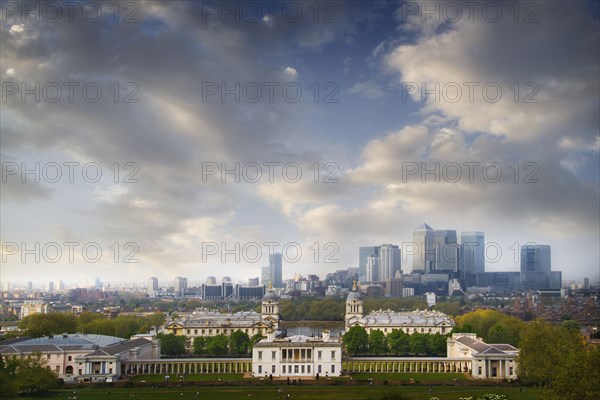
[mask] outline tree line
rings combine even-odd
[[[146,333],[152,328],[159,328],[165,323],[165,318],[164,314],[157,312],[148,316],[120,315],[111,319],[100,313],[84,312],[79,317],[73,314],[55,313],[44,314],[38,313],[30,315],[22,319],[19,323],[19,328],[25,331],[27,335],[35,338],[54,334],[67,333],[71,333],[100,334],[128,338],[139,333]]]
[[[343,344],[347,352],[354,355],[362,354],[364,355],[368,354],[377,355],[383,354],[404,355],[446,356],[446,347],[447,335],[418,333],[408,334],[399,329],[395,329],[386,336],[381,330],[372,330],[369,334],[364,327],[354,326],[347,331],[343,336]]]
[[[222,334],[206,337],[195,337],[192,342],[192,353],[197,356],[206,355],[216,357],[220,357],[226,355],[233,355],[242,356],[250,353],[253,344],[264,338],[260,333],[250,337],[244,331],[236,330],[229,336]],[[161,354],[168,356],[179,356],[187,353],[186,345],[188,341],[188,337],[178,335],[161,333],[158,336],[161,346]]]

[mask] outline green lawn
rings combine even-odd
[[[169,389],[134,388],[128,389],[110,389],[110,396],[108,389],[91,389],[79,390],[78,396],[79,400],[131,400],[135,399],[148,400],[179,399],[183,400],[204,399],[217,400],[248,399],[250,394],[253,400],[284,399],[288,392],[293,400],[335,400],[339,399],[350,400],[359,400],[376,399],[380,395],[387,392],[399,393],[411,400],[428,400],[432,397],[436,397],[441,400],[458,400],[462,398],[472,396],[472,400],[486,393],[504,394],[508,400],[537,400],[536,391],[528,388],[525,392],[515,388],[483,387],[433,387],[430,395],[428,386],[415,386],[387,387],[382,385],[366,386],[291,386],[281,385],[282,393],[277,393],[277,385],[271,386],[245,387],[193,387]],[[66,399],[69,395],[73,395],[72,391],[61,391],[44,398]],[[19,399],[26,400],[41,399],[42,397],[23,397]]]
[[[185,382],[209,381],[228,380],[226,381],[235,380],[243,380],[243,373],[222,373],[220,374],[187,374],[183,377]],[[135,382],[143,382],[141,381],[157,383],[158,382],[162,383],[164,380],[165,374],[140,374],[142,375],[137,375],[131,378],[130,381]],[[170,376],[169,383],[178,383],[181,375],[175,374],[169,374]]]
[[[465,381],[469,379],[465,374],[459,373],[352,373],[351,375],[353,379],[363,380],[367,379],[395,381],[408,381],[411,379],[422,382],[433,381],[452,381],[454,380]]]

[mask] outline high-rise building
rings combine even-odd
[[[271,281],[271,279],[270,266],[266,266],[261,268],[261,284],[265,286],[268,286]]]
[[[100,278],[98,277],[96,277],[95,280],[94,289],[97,290],[101,290],[102,288],[102,282]]]
[[[588,276],[587,278],[586,276],[583,280],[583,287],[584,289],[588,289],[590,288],[590,284]]]
[[[524,289],[529,290],[534,290],[547,289],[551,288],[551,250],[549,245],[528,244],[521,246],[521,283]]]
[[[63,280],[59,280],[58,286],[58,290],[60,291],[64,291],[65,289],[65,285]]]
[[[380,250],[379,246],[367,246],[365,247],[360,247],[359,250],[359,268],[358,266],[359,272],[358,271],[359,278],[359,282],[372,282],[367,276],[367,261],[368,257],[379,257],[379,250]]]
[[[208,276],[206,280],[206,284],[209,285],[216,285],[217,283],[216,277],[212,276]]]
[[[272,286],[275,288],[283,288],[282,273],[282,253],[275,253],[270,255],[269,256],[269,267],[270,271]]]
[[[396,276],[396,272],[401,271],[401,251],[399,246],[391,244],[384,244],[380,246],[379,255],[379,281],[384,282]]]
[[[248,281],[248,286],[253,287],[259,286],[259,278],[257,277],[253,278],[249,278]]]
[[[33,283],[30,281],[28,281],[27,286],[27,291],[30,292],[33,290]]]
[[[48,293],[53,293],[54,291],[54,282],[49,280],[47,289]]]
[[[415,247],[415,253],[413,256],[413,272],[429,273],[433,271],[435,260],[435,242],[434,229],[425,223],[423,223],[416,228],[413,233],[413,243]]]
[[[456,272],[458,269],[458,253],[457,235],[455,230],[434,230],[435,250],[435,260],[433,270],[437,272]]]
[[[184,296],[187,288],[187,278],[183,277],[177,277],[175,278],[174,287],[174,291],[176,296]]]
[[[461,238],[459,260],[459,274],[460,280],[464,287],[469,287],[480,286],[483,284],[477,280],[485,273],[485,258],[484,254],[485,250],[485,238],[483,232],[475,231],[469,232],[461,232]]]
[[[158,279],[155,277],[151,277],[148,279],[147,286],[147,292],[148,296],[153,297],[155,297],[156,293],[159,289],[158,283]]]
[[[372,256],[367,257],[366,271],[365,282],[378,282],[380,279],[379,275],[380,267],[379,257],[375,255],[370,255]]]

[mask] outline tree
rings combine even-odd
[[[202,337],[195,337],[193,340],[193,348],[194,354],[199,354],[197,355],[204,354],[206,351],[206,338]]]
[[[2,397],[11,397],[16,395],[18,391],[15,380],[16,374],[16,359],[6,359],[0,353],[0,388],[5,396]]]
[[[157,335],[160,342],[161,348],[161,354],[172,356],[180,355],[186,352],[186,336],[179,336],[172,334],[161,334]]]
[[[381,330],[374,330],[370,332],[368,342],[369,352],[376,355],[386,352],[386,340],[385,336]]]
[[[446,356],[447,350],[447,336],[438,333],[432,334],[427,335],[428,345],[428,351],[430,355],[439,356]]]
[[[227,336],[222,334],[214,336],[208,338],[206,346],[207,352],[211,355],[217,356],[221,356],[227,354],[228,350],[228,340]]]
[[[77,326],[77,320],[74,314],[52,313],[46,314],[36,313],[23,318],[19,324],[20,329],[27,330],[27,335],[34,337],[41,337],[53,334],[68,333],[75,333]]]
[[[553,400],[557,399],[572,400],[600,398],[600,390],[597,383],[600,379],[600,351],[596,348],[586,348],[580,339],[579,332],[568,326],[552,326],[546,320],[539,319],[529,323],[521,333],[521,347],[518,358],[519,377],[525,382],[542,386],[548,389],[546,397]]]
[[[410,338],[408,334],[403,331],[398,329],[394,329],[387,337],[387,341],[389,350],[396,355],[400,355],[408,353],[410,344]]]
[[[35,354],[17,361],[15,380],[18,391],[27,393],[36,392],[45,392],[51,389],[58,387],[58,377],[56,373],[46,368],[45,363],[40,354]]]
[[[250,340],[250,346],[252,346],[260,341],[260,340],[265,339],[265,335],[264,337],[261,333],[257,333],[251,337]]]
[[[230,335],[229,340],[229,347],[232,353],[240,355],[247,353],[250,346],[250,339],[248,335],[240,330],[236,330]]]
[[[410,335],[410,351],[416,355],[421,354],[427,354],[429,349],[427,335],[417,332]]]
[[[368,343],[369,337],[364,327],[358,326],[354,326],[347,331],[343,336],[343,342],[345,347],[347,351],[355,355],[358,353],[366,353],[368,347]]]

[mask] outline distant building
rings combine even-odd
[[[415,247],[415,253],[413,256],[413,263],[412,272],[427,273],[433,271],[435,260],[435,237],[433,228],[425,223],[423,223],[416,228],[413,233],[413,244]]]
[[[208,276],[206,280],[206,284],[209,285],[216,285],[217,283],[216,277],[212,276]]]
[[[435,244],[435,257],[433,266],[433,270],[437,272],[456,272],[458,269],[458,258],[459,254],[456,231],[454,230],[434,230],[433,233]]]
[[[239,330],[251,336],[258,334],[265,336],[269,330],[275,330],[279,329],[279,300],[271,288],[262,298],[261,315],[253,311],[248,311],[232,313],[222,313],[215,311],[210,311],[202,309],[198,309],[188,316],[182,319],[177,320],[167,324],[164,328],[165,332],[188,337],[187,348],[192,350],[194,337],[205,337],[214,336],[222,334],[229,336],[235,331]]]
[[[147,286],[147,293],[149,297],[155,297],[157,291],[158,292],[159,291],[158,280],[156,277],[151,277],[148,279]]]
[[[558,283],[552,281],[551,266],[551,249],[549,245],[525,245],[521,246],[521,284],[524,290],[560,289],[560,284],[556,287],[551,286]]]
[[[399,329],[409,334],[418,332],[432,334],[438,333],[443,334],[449,333],[455,324],[452,318],[443,313],[435,311],[414,311],[410,312],[378,311],[365,315],[363,304],[360,294],[355,285],[353,290],[349,293],[346,302],[345,329],[348,330],[354,326],[361,326],[365,328],[369,334],[372,330],[380,330],[386,335],[395,329]]]
[[[477,286],[476,274],[485,273],[485,258],[484,254],[485,248],[485,237],[483,232],[475,231],[470,232],[461,232],[461,239],[459,261],[459,272],[460,280],[464,283],[465,287],[470,286]]]
[[[401,271],[401,251],[398,245],[388,244],[384,244],[380,246],[379,255],[379,281],[384,282],[396,276],[396,273]]]
[[[275,338],[275,332],[270,332],[267,337],[254,345],[252,352],[252,372],[254,377],[314,377],[318,375],[322,377],[340,376],[342,371],[342,343],[338,338],[332,339],[328,331],[323,331],[323,337],[313,337],[298,335],[280,338]]]
[[[175,277],[174,287],[174,291],[177,297],[178,296],[184,296],[187,289],[187,285],[188,283],[187,278],[178,276],[180,277]]]
[[[367,265],[369,257],[374,257],[379,258],[379,246],[369,246],[365,247],[359,247],[359,262],[358,273],[360,282],[370,282],[372,281],[369,277],[367,273]]]
[[[365,282],[377,282],[381,279],[379,275],[380,267],[379,256],[372,255],[368,257],[367,256],[366,273]]]
[[[272,285],[275,288],[283,288],[282,273],[282,253],[275,253],[270,255],[269,256],[269,269]]]
[[[43,314],[47,314],[53,312],[53,308],[52,305],[42,300],[30,300],[24,302],[21,307],[19,318],[22,319],[30,315],[38,313]]]

